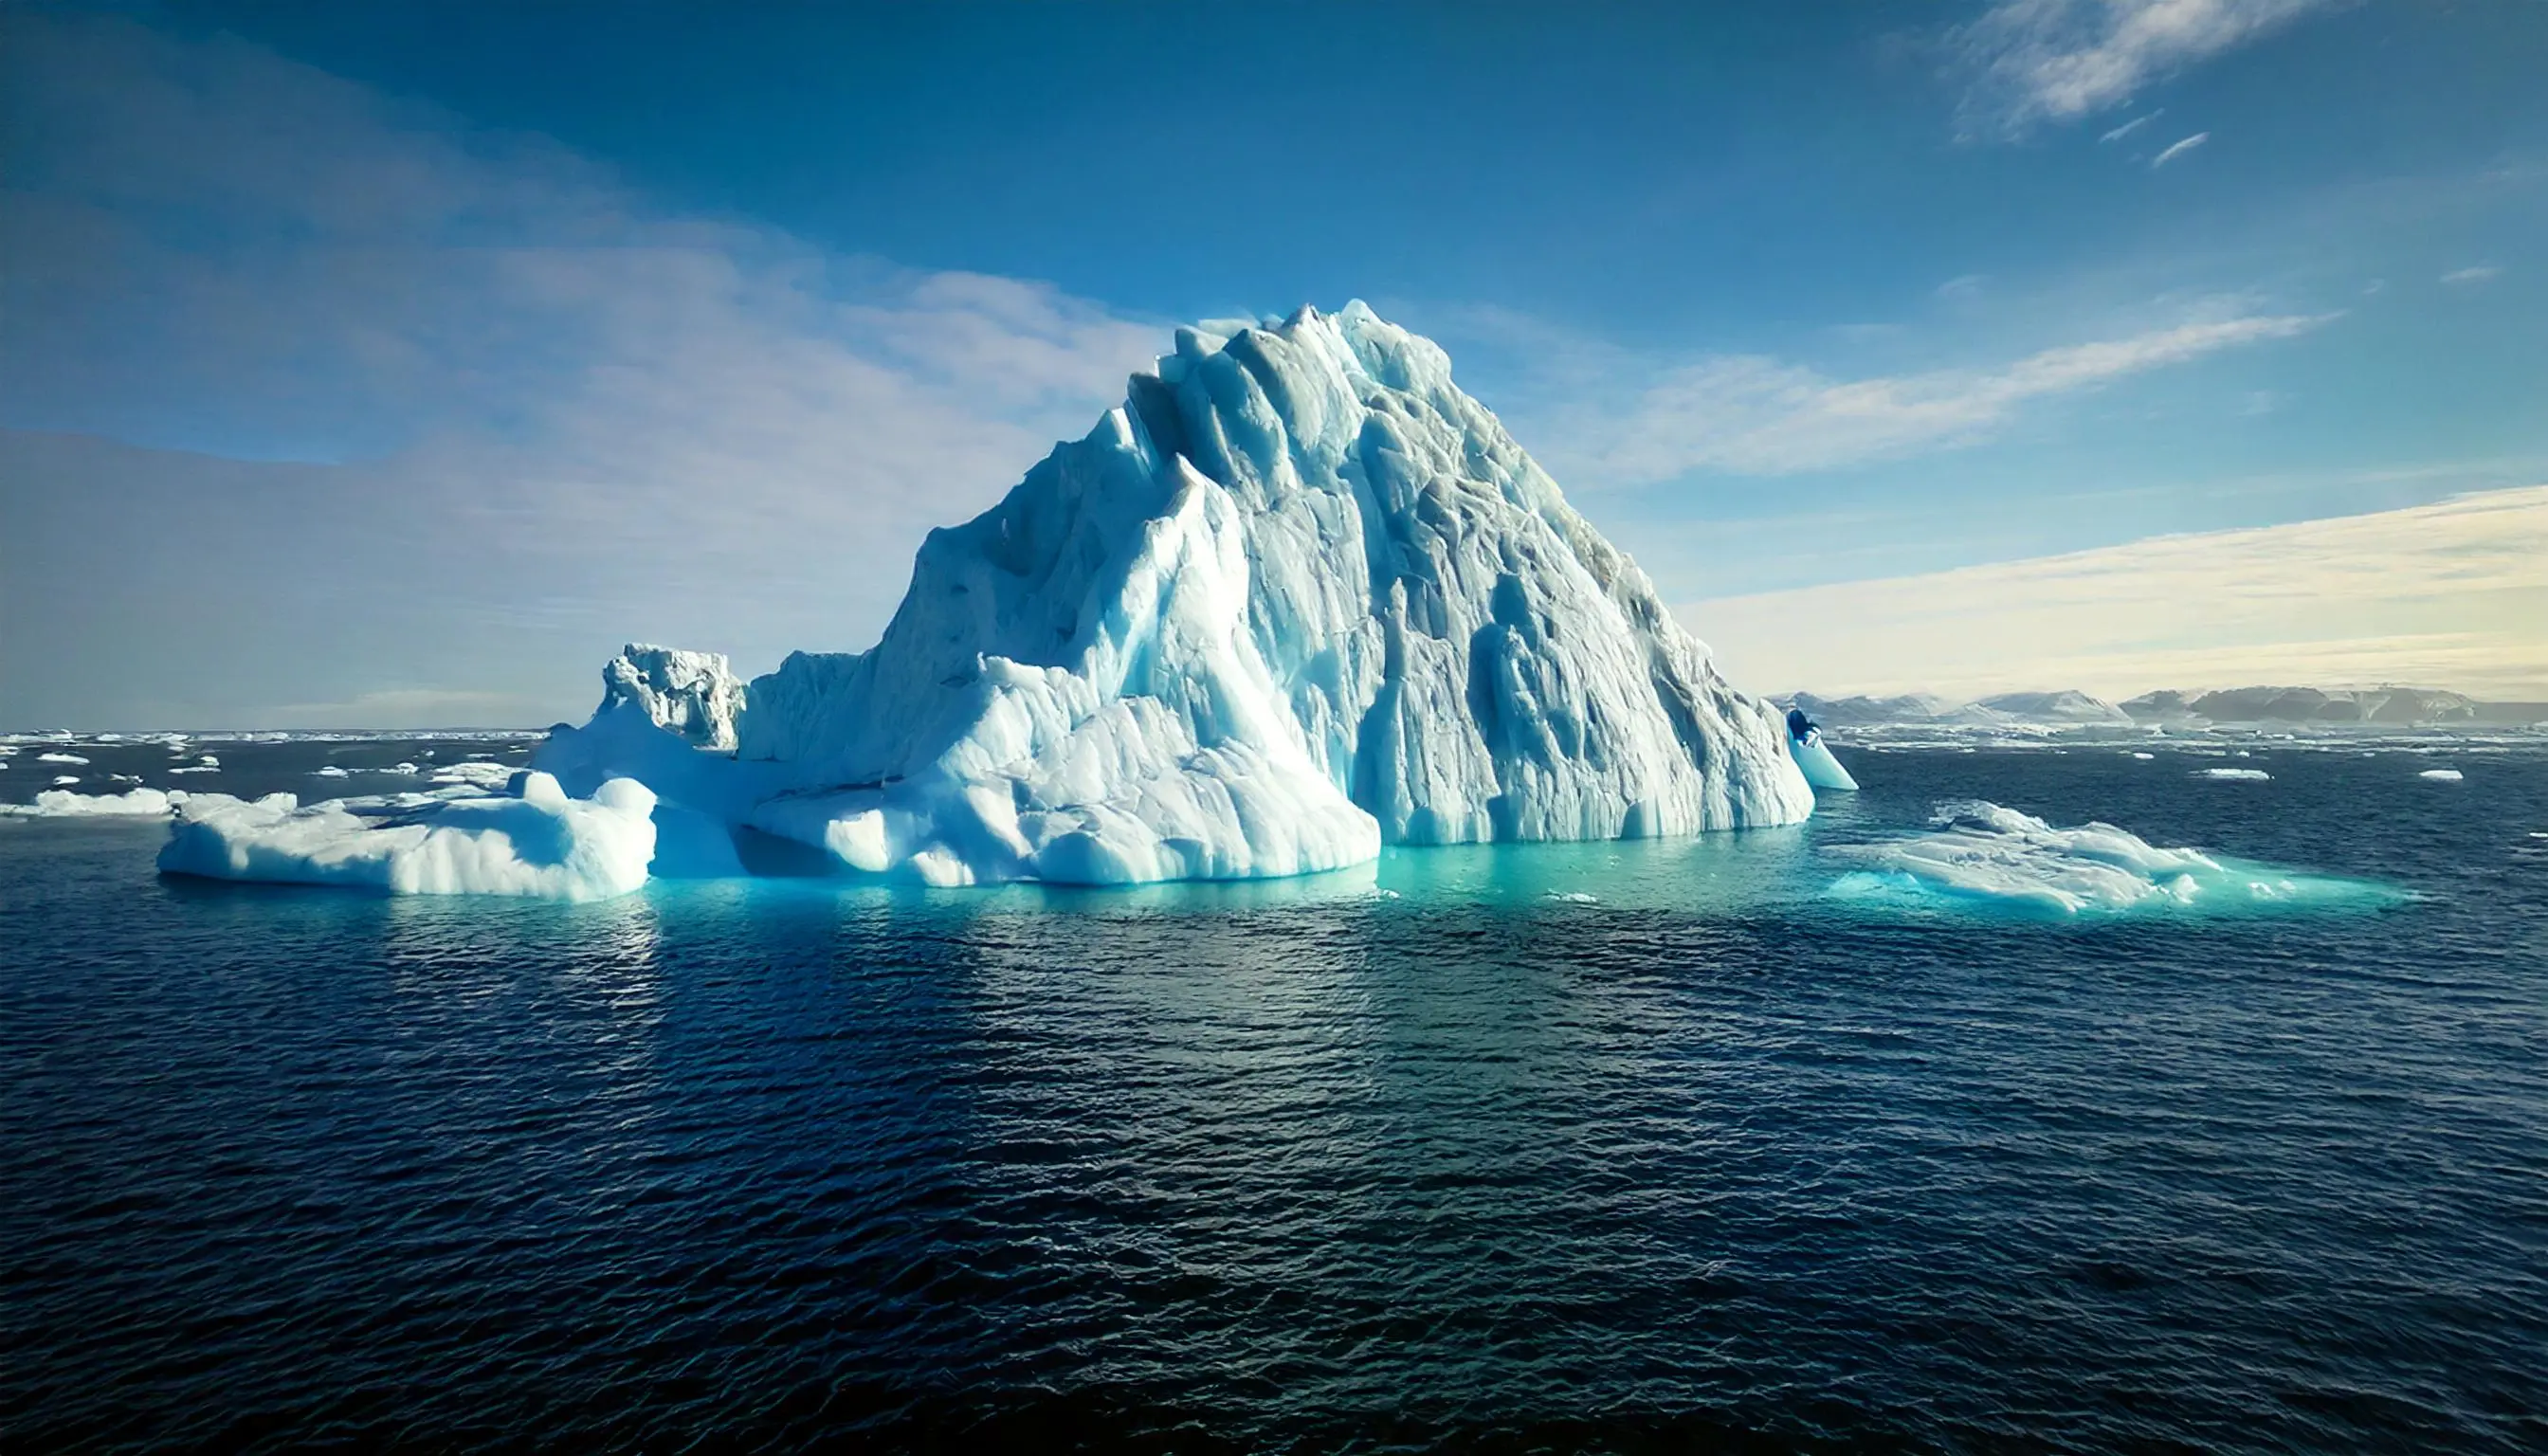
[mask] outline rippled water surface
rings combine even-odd
[[[1666,843],[1394,854],[1373,870],[1282,885],[1094,893],[886,891],[820,879],[669,883],[599,906],[410,900],[155,878],[153,825],[0,820],[0,1442],[12,1450],[120,1445],[974,1445],[997,1439],[1174,1448],[1807,1448],[2541,1450],[2548,1426],[2548,755],[2519,745],[2470,753],[2257,748],[2268,781],[2211,780],[2193,755],[1933,749],[1853,756],[1870,789],[1802,829]],[[2377,903],[2275,917],[2027,919],[1870,907],[1830,898],[1834,844],[1913,831],[1938,801],[1966,797],[2393,889]],[[293,786],[322,757],[412,758],[414,746],[223,749],[228,789]]]

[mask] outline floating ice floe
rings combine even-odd
[[[2271,779],[2270,772],[2262,770],[2230,767],[2227,768],[2215,768],[2198,771],[2196,776],[2220,780],[2248,781],[2262,781]]]
[[[183,791],[138,787],[117,794],[88,795],[57,788],[39,793],[31,805],[0,805],[0,816],[33,818],[107,817],[165,817],[188,796]]]
[[[312,776],[335,778],[349,777],[349,771],[340,765],[329,764],[313,771]]]
[[[430,781],[439,784],[464,786],[490,792],[504,791],[519,771],[498,763],[479,760],[467,760],[442,766],[433,773]]]
[[[89,765],[91,761],[85,757],[68,753],[48,752],[38,756],[37,762],[44,763],[82,766]]]
[[[571,799],[550,774],[530,774],[518,798],[396,796],[394,801],[335,800],[304,807],[288,792],[249,801],[224,795],[193,795],[184,801],[158,864],[163,871],[228,879],[346,885],[402,894],[486,894],[583,901],[624,894],[644,884],[655,850],[654,793],[633,779],[607,779],[587,799]]]
[[[195,765],[171,768],[167,772],[171,774],[219,774],[221,770],[217,763],[203,763]]]
[[[1567,892],[1551,890],[1546,892],[1546,898],[1556,901],[1578,904],[1591,904],[1599,902],[1597,896],[1588,892]]]
[[[2020,811],[1977,800],[1940,804],[1928,832],[1882,843],[1832,847],[1832,857],[1865,866],[1840,876],[1829,892],[1838,899],[1881,905],[1987,908],[2063,918],[2157,909],[2229,912],[2333,904],[2386,903],[2400,897],[2367,882],[2297,873],[2185,848],[2157,847],[2110,823],[2059,829]]]
[[[2462,771],[2446,768],[2421,771],[2417,776],[2423,780],[2457,782],[2465,779]]]
[[[80,776],[75,774],[55,775],[52,782],[56,787],[79,783],[81,780]]]

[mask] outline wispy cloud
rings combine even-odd
[[[2014,137],[2044,124],[2073,121],[2127,100],[2144,86],[2276,29],[2332,0],[1998,0],[1982,16],[1948,33],[1948,45],[1967,85],[1959,117],[1966,136]]]
[[[2208,141],[2210,134],[2206,132],[2191,135],[2171,144],[2156,155],[2150,163],[2153,170],[2163,166],[2172,160],[2199,147]]]
[[[1937,297],[1950,300],[1965,300],[1978,297],[1983,293],[1988,281],[1986,276],[1981,274],[1964,274],[1948,280],[1937,286],[1934,292]]]
[[[2442,274],[2439,281],[2446,285],[2457,287],[2475,286],[2489,282],[2500,276],[2503,271],[2501,267],[2490,265],[2478,265],[2453,270]]]
[[[988,505],[1058,438],[1084,432],[1166,332],[1037,281],[903,268],[740,221],[671,210],[601,166],[542,137],[489,132],[225,37],[184,40],[108,18],[11,16],[0,73],[19,146],[0,216],[13,318],[0,337],[0,389],[8,423],[237,457],[338,460],[335,490],[408,528],[401,552],[443,564],[413,602],[362,591],[359,568],[313,558],[301,571],[338,584],[344,613],[460,623],[491,598],[540,618],[555,601],[580,642],[641,628],[767,663],[788,645],[864,647],[898,597],[921,533]],[[260,688],[266,704],[416,686],[411,668],[375,664],[388,677]]]
[[[2548,619],[2548,584],[2536,567],[2548,554],[2548,485],[2466,496],[2428,505],[2252,529],[2155,537],[2122,546],[1918,576],[1696,602],[1679,614],[1716,648],[1735,681],[1758,687],[1888,692],[1926,689],[1957,694],[2077,686],[2118,698],[2157,687],[2206,688],[2264,682],[2410,682],[2518,699],[2548,695],[2548,640],[2525,625]]]
[[[2247,314],[2192,319],[2123,337],[2047,349],[1995,368],[1961,368],[1845,380],[1762,355],[1719,355],[1660,368],[1655,383],[1622,391],[1617,403],[1558,410],[1545,452],[1562,481],[1628,486],[1658,483],[1695,471],[1774,476],[1845,467],[1979,443],[2003,427],[2028,404],[2090,391],[2137,374],[2185,363],[2223,350],[2306,333],[2337,316]],[[1623,357],[1592,372],[1616,380],[1634,379],[1645,367]]]
[[[2098,139],[2101,144],[2117,142],[2130,136],[2164,115],[2163,108],[2132,119],[2102,134]]]

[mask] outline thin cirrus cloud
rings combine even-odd
[[[2503,271],[2501,267],[2489,265],[2477,265],[2453,270],[2442,274],[2439,281],[2444,284],[2456,287],[2468,287],[2490,282],[2500,276]]]
[[[2536,568],[2548,555],[2548,485],[2469,494],[2431,504],[2257,528],[2155,537],[2114,547],[1923,575],[1694,602],[1678,613],[1713,646],[1737,682],[1838,692],[1936,691],[1956,694],[2077,686],[2115,699],[2157,688],[2201,689],[2266,683],[2413,683],[2526,701],[2548,696],[2548,641],[2532,625],[2548,619],[2548,581]]]
[[[1563,480],[1596,486],[1648,486],[1699,471],[1770,477],[1836,469],[1978,444],[2009,424],[2027,405],[2087,392],[2140,373],[2190,362],[2224,350],[2300,335],[2330,321],[2336,315],[2244,315],[2191,319],[2118,338],[2048,348],[1994,368],[1957,368],[1846,380],[1763,355],[1716,355],[1665,367],[1620,355],[1577,368],[1606,375],[1614,387],[1589,394],[1625,401],[1624,406],[1561,409],[1543,424],[1547,455]]]
[[[2154,170],[2203,145],[2208,141],[2210,134],[2206,132],[2191,135],[2167,146],[2154,157],[2149,165]]]
[[[2101,144],[2109,144],[2128,138],[2165,114],[2163,108],[2132,119],[2102,134],[2098,139]]]
[[[1947,33],[1947,47],[1966,85],[1957,120],[1966,136],[2014,138],[2043,125],[2072,122],[2128,100],[2145,86],[2280,28],[2332,0],[1999,0],[1979,17]]]

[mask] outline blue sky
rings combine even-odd
[[[2116,548],[2159,534],[2276,526],[2548,481],[2548,5],[2297,0],[1978,0],[1960,5],[722,7],[16,6],[0,14],[0,722],[97,726],[539,721],[582,712],[600,659],[629,636],[726,650],[757,671],[791,647],[862,648],[890,612],[921,530],[987,505],[1055,438],[1082,432],[1176,320],[1365,300],[1450,348],[1462,378],[1707,633],[1710,602]],[[1829,685],[1807,648],[1750,644],[1759,686]]]

